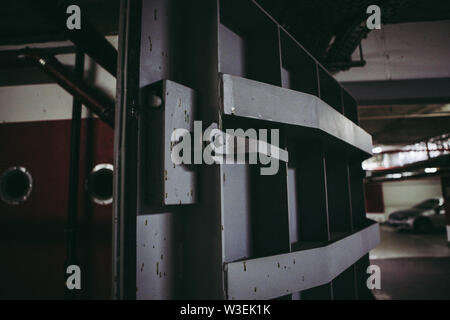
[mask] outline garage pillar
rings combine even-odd
[[[450,243],[450,175],[445,175],[447,176],[441,176],[441,180],[442,192],[444,199],[444,206],[446,214],[446,221],[447,237],[449,245]]]

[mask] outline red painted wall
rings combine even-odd
[[[371,213],[384,213],[385,210],[384,203],[382,184],[380,183],[366,183],[364,187],[365,191],[366,211],[366,212]]]
[[[28,169],[33,178],[33,189],[29,199],[22,204],[13,206],[0,201],[0,250],[1,254],[0,273],[0,298],[51,299],[63,298],[65,282],[64,263],[66,256],[66,244],[64,232],[67,213],[71,120],[66,120],[8,123],[0,125],[0,174],[11,166],[22,166]],[[113,163],[113,130],[99,120],[94,118],[83,120],[82,125],[80,164],[79,207],[78,213],[79,221],[78,256],[82,274],[81,298],[109,298],[111,277],[111,237],[112,205],[102,206],[95,204],[88,198],[84,185],[87,173],[98,163]]]

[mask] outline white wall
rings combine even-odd
[[[35,85],[9,86],[0,86],[0,123],[52,120],[58,120],[71,119],[73,97],[57,84],[37,84]],[[85,57],[85,81],[91,84],[115,101],[116,79],[86,55]],[[64,42],[56,43],[31,44],[19,46],[0,46],[0,50],[15,50],[26,47],[46,48],[58,46],[70,45],[72,43]],[[75,62],[75,54],[63,54],[55,56],[59,61],[68,66],[73,66]],[[113,46],[117,48],[117,36],[106,37]],[[91,116],[87,109],[83,107],[83,118]]]

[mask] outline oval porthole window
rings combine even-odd
[[[23,167],[18,166],[7,169],[0,177],[0,196],[1,200],[9,204],[13,205],[17,205],[26,201],[29,197],[31,193],[33,185],[33,180],[31,174]]]
[[[102,205],[107,205],[112,203],[113,187],[113,164],[97,164],[90,173],[87,179],[86,184],[87,191],[91,199],[96,203]]]

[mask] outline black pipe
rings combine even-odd
[[[77,214],[78,208],[79,167],[80,163],[80,144],[81,126],[82,104],[81,100],[78,97],[74,96],[73,100],[71,130],[70,155],[69,184],[68,207],[67,217],[66,234],[67,247],[65,268],[71,265],[78,265],[77,252],[76,248],[77,244],[77,238],[78,218]],[[82,81],[84,72],[84,52],[77,47],[75,67],[75,77]],[[72,299],[76,297],[77,293],[76,289],[69,290],[65,285],[65,299]]]
[[[54,25],[57,29],[62,31],[67,39],[73,42],[76,46],[82,50],[113,76],[116,77],[117,69],[117,51],[89,22],[82,7],[81,10],[81,29],[69,30],[66,25],[66,20],[68,16],[66,9],[71,2],[66,1],[44,0],[37,1],[33,0],[28,0],[28,4],[33,11],[38,13]]]
[[[80,47],[96,62],[112,75],[116,78],[117,70],[117,50],[102,36],[98,34],[95,30],[90,27],[85,26],[84,29],[80,30],[67,31],[66,35],[71,42]]]
[[[18,51],[6,51],[0,53],[0,68],[4,68],[37,66],[57,83],[72,95],[78,97],[84,105],[92,111],[113,128],[114,125],[114,114],[115,102],[111,99],[95,88],[86,84],[83,80],[75,76],[72,70],[62,64],[54,57],[48,54],[43,50],[26,48]]]

